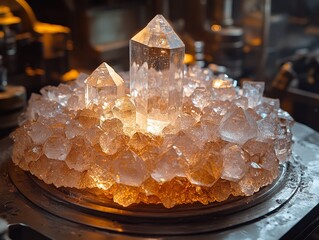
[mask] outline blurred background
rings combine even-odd
[[[129,39],[140,30],[158,13],[168,19],[185,44],[187,54],[184,62],[189,65],[195,64],[209,68],[216,73],[226,73],[231,77],[240,81],[245,80],[266,81],[266,96],[280,98],[282,108],[290,113],[297,120],[319,131],[319,0],[275,0],[128,0],[48,0],[44,1],[30,0],[0,0],[0,129],[1,135],[7,134],[17,125],[18,117],[23,110],[31,93],[36,92],[45,85],[55,85],[75,79],[79,72],[92,72],[103,60],[119,71],[127,71],[129,66],[129,53],[128,49]]]

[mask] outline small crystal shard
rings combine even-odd
[[[176,119],[181,110],[182,98],[182,83],[184,67],[183,63],[185,47],[183,43],[162,15],[156,15],[145,28],[134,36],[130,41],[130,73],[131,83],[130,87],[131,95],[136,105],[136,116],[137,124],[143,129],[158,135],[165,126]]]
[[[278,128],[277,138],[275,141],[275,151],[276,155],[280,162],[283,162],[287,160],[291,154],[292,136],[292,135],[289,128],[287,126],[283,126]]]
[[[36,119],[40,117],[49,118],[53,118],[55,117],[62,112],[61,106],[57,102],[51,101],[48,99],[43,99],[42,96],[34,93],[33,92],[29,100],[29,106],[26,113],[26,117],[29,119]]]
[[[125,93],[125,87],[123,79],[106,63],[102,63],[85,81],[85,102],[87,107],[90,107],[94,105],[101,105],[106,108],[109,103],[114,101],[119,98],[124,97]]]
[[[230,144],[225,147],[222,151],[223,159],[223,170],[221,178],[226,179],[230,181],[237,181],[241,179],[244,176],[248,169],[248,161],[249,157],[244,152],[238,145]]]
[[[215,100],[219,100],[223,101],[230,100],[234,99],[236,96],[236,91],[235,87],[237,82],[226,75],[218,75],[212,82],[212,90],[211,88],[212,94],[212,99]]]
[[[121,152],[110,164],[111,172],[115,181],[122,184],[130,186],[134,186],[136,187],[140,186],[143,182],[148,177],[147,172],[147,170],[144,161],[132,151],[126,150],[128,151]]]
[[[51,159],[61,160],[65,160],[71,148],[70,144],[67,139],[66,139],[63,137],[50,137],[45,143],[43,147],[43,151],[46,156]]]
[[[248,105],[250,108],[254,108],[255,107],[261,102],[265,86],[265,83],[263,82],[245,81],[244,80],[243,87],[243,96],[247,97],[248,99]]]
[[[65,161],[68,167],[77,171],[82,172],[91,168],[90,160],[94,159],[93,158],[94,153],[93,155],[92,149],[88,148],[89,144],[85,139],[81,137],[78,137],[73,140],[71,149]]]
[[[121,148],[123,148],[126,142],[125,143],[125,138],[114,131],[109,131],[108,133],[104,133],[100,136],[100,140],[99,141],[102,151],[107,154],[110,155],[117,153]]]
[[[28,133],[30,137],[31,137],[34,143],[40,145],[40,144],[44,144],[45,141],[52,135],[52,131],[46,126],[39,122],[36,122],[32,124],[31,129]]]
[[[227,141],[240,144],[244,144],[247,140],[254,138],[257,136],[257,124],[249,112],[237,107],[224,116],[219,127],[219,130],[221,138]]]
[[[211,101],[211,97],[209,91],[204,87],[197,87],[194,91],[190,97],[195,107],[202,109],[207,106],[210,102]]]
[[[166,182],[171,180],[175,177],[177,176],[181,177],[185,176],[185,171],[184,173],[185,165],[185,164],[183,160],[179,154],[172,148],[171,147],[168,151],[161,155],[152,173],[151,174],[152,178],[158,182]]]

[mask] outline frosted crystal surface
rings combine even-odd
[[[149,23],[145,28],[134,36],[130,41],[130,93],[136,105],[136,119],[137,123],[141,128],[153,133],[159,134],[165,126],[176,119],[181,110],[182,102],[182,84],[184,67],[183,63],[185,47],[183,43],[163,16],[157,14]]]
[[[98,68],[94,70],[90,76],[85,80],[85,102],[87,107],[91,107],[94,105],[101,105],[104,107],[106,107],[117,99],[125,96],[125,89],[124,80],[116,73],[112,67],[105,63],[102,63]]]

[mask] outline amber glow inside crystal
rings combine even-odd
[[[272,182],[278,175],[279,164],[288,160],[291,154],[293,120],[288,113],[279,108],[279,100],[263,97],[264,82],[244,82],[242,89],[236,85],[236,81],[224,75],[214,76],[210,70],[192,66],[184,69],[181,62],[184,46],[163,17],[157,15],[149,25],[132,39],[131,48],[131,95],[125,95],[124,80],[108,65],[104,62],[89,76],[81,75],[76,81],[54,87],[46,87],[41,90],[41,95],[35,93],[31,96],[25,116],[25,120],[13,134],[14,143],[12,160],[15,164],[47,183],[59,187],[71,187],[90,191],[124,206],[141,203],[148,204],[161,204],[168,208],[178,205],[198,202],[205,204],[224,201],[230,196],[250,196]]]

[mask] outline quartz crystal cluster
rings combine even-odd
[[[288,113],[280,109],[279,100],[263,97],[264,82],[244,82],[241,89],[235,81],[224,75],[216,76],[208,69],[202,69],[196,66],[180,69],[181,50],[181,44],[161,16],[156,16],[146,29],[145,36],[134,37],[131,44],[135,46],[131,57],[137,54],[131,62],[133,66],[133,83],[131,95],[125,94],[125,81],[108,65],[104,62],[89,76],[82,74],[73,82],[55,87],[49,86],[42,89],[40,94],[32,94],[22,124],[12,135],[15,142],[13,149],[13,162],[48,184],[53,184],[57,187],[70,187],[91,191],[124,206],[141,203],[154,204],[163,204],[167,209],[176,205],[199,202],[203,204],[223,201],[232,196],[250,196],[262,187],[272,183],[278,174],[279,165],[290,158],[292,140],[291,129],[293,120]],[[139,55],[155,49],[144,42],[144,38],[171,42],[168,44],[160,43],[154,47],[164,48],[163,53],[159,52],[146,56],[142,61]],[[154,132],[148,126],[150,119],[152,124],[160,124],[159,128]],[[163,59],[165,67],[152,65],[152,63],[160,64]],[[157,54],[164,54],[167,58],[159,57],[156,61]],[[177,112],[174,116],[172,109]]]

